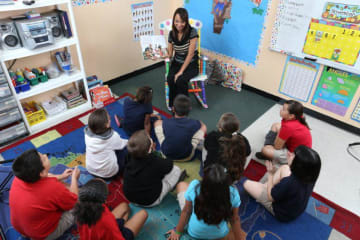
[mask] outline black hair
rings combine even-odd
[[[175,97],[174,101],[174,105],[173,103],[175,113],[179,116],[181,117],[183,116],[187,116],[189,113],[191,109],[191,102],[189,97],[185,95],[181,94],[179,94]]]
[[[220,128],[223,133],[232,135],[231,134],[238,131],[240,127],[240,123],[237,117],[233,113],[229,112],[222,114],[218,122],[217,127]]]
[[[142,104],[152,103],[153,92],[152,88],[148,86],[143,86],[137,89],[136,97],[136,101]]]
[[[218,164],[213,164],[208,167],[204,169],[204,175],[203,179],[200,184],[200,193],[196,196],[195,200],[194,211],[198,219],[201,220],[210,225],[217,225],[224,221],[230,221],[232,216],[232,208],[230,192],[230,181],[228,176],[224,167]]]
[[[31,149],[24,152],[14,160],[12,167],[13,172],[15,176],[22,180],[26,182],[33,183],[37,181],[41,178],[40,174],[44,169],[44,167],[42,161],[38,152],[36,149]]]
[[[88,122],[88,125],[91,131],[95,134],[101,134],[107,131],[108,129],[107,125],[109,120],[109,118],[107,110],[104,108],[96,109],[96,110],[90,114]]]
[[[96,178],[87,182],[79,191],[79,202],[75,205],[74,210],[74,215],[77,222],[81,225],[85,224],[91,226],[96,224],[96,223],[101,217],[104,210],[103,204],[105,203],[108,193],[108,189],[106,183],[101,179]]]
[[[244,138],[240,135],[236,134],[237,135],[231,135],[231,137],[221,137],[219,140],[221,148],[220,150],[221,154],[221,160],[223,164],[227,168],[227,172],[232,182],[239,180],[243,173],[246,161],[246,150]]]
[[[302,104],[296,101],[292,100],[288,100],[283,103],[288,105],[288,110],[289,114],[293,114],[294,115],[296,120],[298,120],[301,124],[305,125],[308,129],[310,129],[308,124],[305,119],[305,116],[303,115],[304,109]]]
[[[178,33],[179,33],[175,26],[175,18],[178,13],[181,19],[181,20],[185,22],[185,25],[182,38],[181,40],[188,36],[190,33],[191,26],[190,26],[188,13],[186,9],[184,8],[177,8],[174,13],[172,21],[172,35],[173,39],[178,39]]]
[[[143,158],[147,155],[150,148],[151,142],[147,133],[145,130],[139,130],[134,133],[130,138],[127,145],[127,149],[129,153],[132,157],[136,159]]]
[[[292,174],[302,182],[305,183],[315,183],[319,175],[321,167],[321,161],[320,157],[316,151],[306,146],[302,145],[299,145],[294,151],[295,156],[291,164],[290,169]]]

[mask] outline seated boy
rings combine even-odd
[[[160,144],[161,150],[164,155],[168,158],[177,161],[188,161],[192,159],[194,155],[195,150],[200,141],[204,139],[204,136],[206,132],[206,125],[198,120],[188,118],[188,115],[191,109],[191,103],[189,97],[182,94],[180,94],[175,98],[173,107],[174,117],[169,119],[161,120],[156,121],[154,125],[155,127],[155,133]]]
[[[16,230],[23,235],[32,239],[55,239],[62,235],[66,230],[72,226],[74,222],[74,218],[70,210],[72,209],[77,201],[78,189],[78,179],[80,175],[80,171],[76,167],[74,170],[70,169],[65,170],[61,175],[52,175],[48,173],[50,166],[50,162],[47,155],[39,153],[36,149],[31,149],[26,151],[15,159],[12,168],[15,176],[10,191],[9,202],[11,223]],[[65,179],[71,175],[71,183],[69,191],[59,180]]]

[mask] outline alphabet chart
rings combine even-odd
[[[133,4],[131,6],[132,13],[133,33],[133,37],[134,41],[138,41],[140,38],[140,36],[149,36],[154,34],[154,29],[153,8],[153,2],[143,2],[145,3]]]
[[[360,46],[360,26],[352,24],[346,24],[338,22],[323,20],[316,19],[312,19],[310,25],[305,42],[303,50],[304,53],[341,63],[352,66],[354,66],[357,60],[359,54]]]
[[[297,99],[301,101],[307,102],[310,94],[319,69],[320,65],[311,61],[302,59],[296,57],[288,56],[287,60],[282,77],[282,80],[280,85],[279,92],[290,97]]]

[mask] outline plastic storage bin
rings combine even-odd
[[[12,108],[17,107],[17,103],[14,97],[12,96],[2,99],[0,99],[0,112],[6,111]]]
[[[11,95],[12,95],[11,91],[7,83],[3,83],[5,84],[0,84],[0,98],[7,97]]]
[[[21,119],[21,115],[18,108],[17,107],[8,111],[0,113],[0,127],[2,127],[10,124]]]
[[[36,124],[46,120],[46,116],[44,111],[37,103],[33,102],[30,102],[26,104],[33,110],[29,111],[27,110],[29,109],[24,109],[27,120],[30,126],[32,126]]]
[[[0,131],[0,145],[2,145],[6,144],[11,141],[27,134],[28,133],[26,129],[25,124],[22,122],[20,123],[5,129],[1,130]]]
[[[4,73],[0,73],[0,84],[6,83],[7,81]]]

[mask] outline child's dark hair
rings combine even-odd
[[[107,131],[108,130],[108,126],[109,116],[107,111],[105,108],[96,109],[96,110],[90,114],[88,122],[88,125],[91,131],[95,134],[101,134]]]
[[[315,183],[320,173],[321,165],[321,161],[320,157],[317,152],[310,148],[306,146],[302,145],[299,145],[294,151],[295,156],[290,166],[291,172],[294,176],[298,178],[301,182],[306,183]]]
[[[219,120],[217,126],[224,134],[229,135],[233,134],[233,133],[238,131],[240,127],[240,123],[237,117],[233,113],[229,112],[222,114],[222,115]]]
[[[196,196],[195,201],[194,210],[197,217],[199,219],[210,225],[217,225],[224,221],[230,221],[232,214],[232,207],[230,193],[230,181],[228,176],[224,167],[218,164],[213,164],[208,167],[204,169],[204,175],[203,179],[200,184],[200,193]]]
[[[130,155],[134,158],[144,158],[148,153],[150,148],[151,142],[148,135],[145,130],[138,130],[140,131],[136,131],[130,138],[127,145],[127,149]]]
[[[283,103],[288,105],[288,110],[289,114],[293,114],[294,115],[296,120],[298,120],[301,124],[305,125],[308,129],[310,129],[305,119],[305,117],[303,114],[304,109],[302,104],[296,101],[292,100],[288,100]]]
[[[136,94],[136,101],[139,103],[143,104],[147,104],[152,102],[153,92],[152,88],[148,86],[143,86],[139,88],[138,87]]]
[[[42,161],[38,152],[36,149],[31,149],[24,152],[19,156],[16,158],[12,166],[12,168],[14,175],[25,182],[33,183],[37,181],[41,178],[40,174],[44,169],[44,167]]]
[[[184,116],[188,116],[189,113],[191,109],[191,102],[189,97],[185,95],[181,94],[179,94],[175,97],[174,102],[174,110],[177,115],[181,117]]]
[[[223,164],[227,168],[227,172],[232,182],[239,180],[243,173],[246,161],[246,151],[245,142],[242,136],[236,134],[229,137],[221,137],[219,140],[221,148],[221,160]]]
[[[182,39],[186,37],[187,37],[190,32],[190,26],[188,13],[186,9],[184,8],[177,8],[174,13],[172,21],[172,35],[173,39],[178,39],[177,37],[179,32],[178,31],[175,26],[175,18],[178,13],[181,19],[181,20],[185,22],[185,27],[184,27]]]
[[[79,202],[75,205],[74,212],[75,217],[77,222],[81,225],[85,224],[91,226],[96,224],[96,223],[101,217],[104,210],[103,204],[105,203],[108,193],[108,189],[106,183],[101,179],[95,178],[86,183],[81,189],[80,187],[79,196]]]

